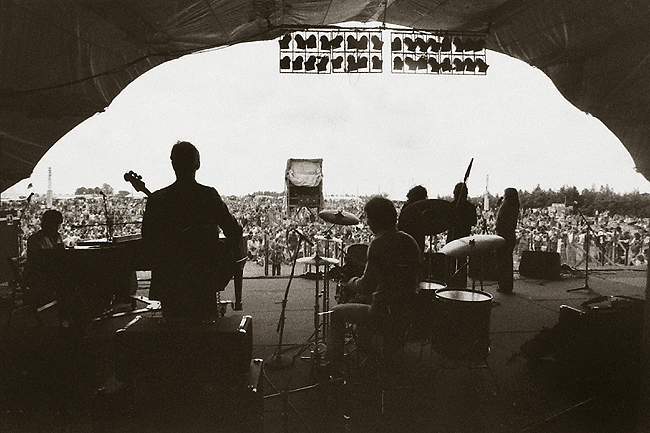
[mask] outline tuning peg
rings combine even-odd
[[[289,56],[284,56],[280,61],[280,69],[282,70],[286,70],[291,69],[291,60]]]

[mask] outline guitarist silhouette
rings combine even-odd
[[[177,178],[174,183],[150,194],[138,175],[132,172],[125,174],[125,179],[129,180],[137,190],[149,194],[142,225],[142,239],[152,259],[152,277],[149,298],[161,300],[164,318],[203,320],[218,316],[215,292],[223,290],[233,275],[236,264],[232,254],[241,242],[242,229],[230,212],[215,188],[199,184],[195,179],[196,170],[200,167],[200,156],[198,150],[190,142],[178,142],[172,147],[171,160]],[[220,229],[225,236],[225,242],[219,239]]]

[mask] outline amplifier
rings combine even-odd
[[[539,251],[524,251],[522,254],[519,269],[519,274],[523,277],[537,279],[555,280],[560,278],[560,257],[559,253]]]
[[[211,322],[171,321],[161,318],[153,318],[138,316],[122,329],[117,331],[115,337],[117,357],[116,362],[116,375],[121,381],[130,382],[137,379],[142,383],[148,377],[157,384],[164,383],[168,385],[181,384],[185,387],[196,385],[203,386],[207,383],[218,383],[222,386],[239,382],[246,373],[252,358],[252,316],[236,315],[221,317]]]
[[[123,387],[110,393],[106,388],[101,388],[93,398],[90,412],[93,433],[174,432],[213,433],[263,433],[264,427],[263,395],[264,391],[263,359],[253,359],[247,367],[246,373],[236,385],[227,387],[207,386],[196,389],[172,390],[135,382],[140,386]]]

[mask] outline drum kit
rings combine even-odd
[[[330,257],[330,243],[338,244],[343,252],[343,240],[331,236],[331,228],[335,225],[356,225],[360,223],[359,218],[349,212],[341,210],[322,210],[318,215],[324,221],[333,225],[322,235],[315,235],[314,240],[325,243],[325,256],[321,256],[318,247],[314,256],[298,258],[299,243],[294,255],[293,265],[282,306],[282,312],[278,328],[280,336],[276,352],[266,364],[271,368],[282,368],[293,363],[294,359],[302,354],[305,350],[310,349],[310,356],[304,358],[312,362],[311,368],[312,376],[321,365],[329,323],[330,306],[329,275],[330,266],[339,265],[340,260]],[[314,330],[308,341],[298,353],[290,360],[283,359],[281,355],[286,306],[289,288],[294,274],[296,264],[315,267],[315,281],[313,322]],[[301,239],[311,244],[315,243],[298,231]],[[322,288],[320,284],[321,275],[323,280]]]
[[[445,282],[431,279],[432,270],[431,255],[429,253],[428,276],[420,284],[418,290],[419,317],[417,321],[419,328],[415,331],[422,333],[423,337],[431,339],[432,349],[450,358],[467,360],[467,358],[485,360],[489,351],[489,325],[492,302],[492,295],[482,290],[476,290],[475,278],[472,278],[472,288],[454,289],[448,288]],[[454,220],[454,203],[442,200],[430,199],[413,203],[402,211],[400,218],[400,229],[422,238],[428,235],[431,243],[433,237],[450,229]],[[483,234],[464,237],[449,242],[439,251],[445,256],[453,258],[468,258],[463,266],[467,266],[474,257],[501,248],[505,242],[504,238],[496,235]]]
[[[317,250],[315,256],[297,258],[298,246],[284,301],[278,330],[280,337],[277,351],[267,363],[270,368],[279,368],[289,365],[306,350],[310,348],[310,355],[302,358],[311,361],[312,374],[321,366],[329,324],[329,272],[331,266],[339,266],[340,260],[329,257],[329,243],[339,244],[347,265],[340,269],[353,267],[362,273],[365,257],[355,257],[354,245],[350,245],[348,251],[344,250],[342,240],[332,237],[328,229],[325,235],[318,235],[313,238],[326,244],[325,256],[321,256]],[[417,292],[424,306],[422,320],[430,322],[433,313],[437,318],[435,322],[437,347],[453,358],[467,355],[484,357],[489,349],[489,317],[492,304],[492,296],[483,290],[477,291],[473,282],[471,289],[448,289],[445,282],[424,279]],[[313,332],[305,345],[290,361],[282,360],[281,353],[287,295],[296,263],[316,267],[314,299]],[[449,229],[453,222],[454,208],[453,203],[442,200],[424,200],[411,205],[400,214],[400,226],[403,222],[416,233],[432,237]],[[470,260],[477,255],[500,248],[506,242],[502,237],[494,235],[473,235],[454,240],[440,250],[446,256],[456,258],[466,257]],[[356,225],[361,222],[354,214],[341,210],[322,210],[318,215],[324,221],[333,225]],[[432,323],[422,324],[424,333],[430,334]],[[340,298],[337,286],[337,302],[342,303],[348,302]],[[357,245],[364,247],[363,256],[367,251],[367,245]],[[447,330],[438,336],[440,329]],[[301,234],[301,239],[307,237]],[[322,275],[322,288],[320,281]]]

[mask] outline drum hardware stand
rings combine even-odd
[[[572,292],[576,291],[585,290],[589,292],[594,291],[589,287],[588,280],[589,270],[588,266],[590,258],[590,233],[592,229],[588,221],[580,210],[576,204],[576,209],[585,223],[587,228],[585,238],[585,242],[586,246],[585,251],[585,284],[583,287],[571,289],[568,289],[567,292]]]
[[[266,364],[269,368],[276,369],[282,369],[293,364],[295,358],[293,357],[289,359],[282,358],[282,345],[284,329],[286,318],[286,309],[290,287],[295,274],[295,269],[300,246],[304,236],[299,231],[295,230],[295,232],[299,234],[299,238],[293,256],[292,266],[290,275],[283,299],[281,302],[282,306],[280,317],[276,330],[279,334],[278,344],[275,352]]]

